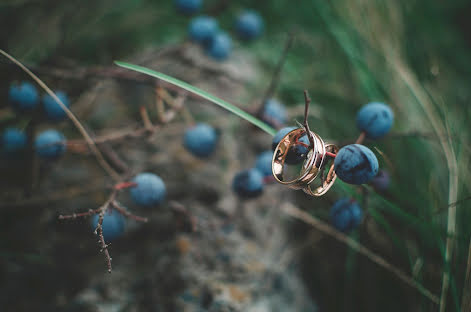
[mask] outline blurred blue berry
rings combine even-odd
[[[154,174],[150,173],[140,173],[132,180],[138,185],[131,188],[130,191],[131,196],[135,203],[139,205],[148,207],[157,205],[161,203],[165,199],[166,193],[166,189],[165,184],[162,179],[158,176]]]
[[[252,168],[253,169],[244,170],[238,173],[234,176],[232,186],[233,190],[239,197],[248,199],[249,198],[254,198],[262,194],[263,190],[264,181],[262,173],[258,169]]]
[[[382,137],[388,133],[392,126],[394,118],[394,114],[390,107],[384,103],[376,102],[372,102],[362,107],[357,114],[356,122],[359,129],[364,132],[368,138],[375,139]]]
[[[57,158],[63,154],[66,150],[66,139],[63,134],[55,130],[50,129],[42,132],[36,138],[34,143],[34,147],[36,152],[39,157],[49,159],[53,159]]]
[[[287,113],[285,108],[282,103],[274,99],[269,99],[265,102],[264,106],[263,115],[263,120],[267,122],[269,124],[273,126],[275,126],[286,123],[287,117]]]
[[[336,229],[343,232],[349,232],[355,228],[360,224],[363,215],[362,210],[358,203],[354,200],[349,198],[342,198],[334,203],[334,204],[331,208],[329,215],[331,222]]]
[[[341,148],[337,154],[334,163],[335,171],[338,177],[344,182],[352,184],[361,184],[369,182],[378,172],[378,160],[372,151],[365,146],[358,144],[351,144]]]
[[[377,174],[371,181],[371,185],[378,191],[384,191],[388,189],[390,184],[390,174],[385,170],[379,170]]]
[[[275,134],[275,135],[272,141],[272,150],[274,151],[281,140],[290,132],[298,128],[294,127],[285,127],[281,129]]]
[[[103,235],[106,242],[110,242],[118,238],[123,235],[125,227],[125,218],[117,211],[113,209],[109,209],[105,212],[102,224]],[[98,224],[99,217],[98,213],[92,217],[92,227],[94,231]]]
[[[195,156],[202,158],[210,156],[213,152],[217,144],[218,138],[218,134],[216,130],[211,126],[204,123],[200,123],[188,129],[187,129],[184,135],[184,147],[191,153]]]
[[[252,10],[247,10],[238,16],[235,26],[237,34],[238,32],[239,37],[243,39],[248,40],[254,39],[261,35],[263,31],[264,26],[262,17],[256,12]]]
[[[306,134],[302,136],[302,137],[298,139],[298,142],[303,144],[298,144],[290,148],[286,156],[285,161],[286,164],[293,165],[298,164],[304,160],[309,150],[305,145],[309,146],[310,144],[309,140]],[[287,134],[293,130],[298,129],[295,127],[286,127],[279,130],[275,135],[272,142],[272,149],[275,150],[278,144]]]
[[[59,121],[63,119],[67,116],[66,113],[59,104],[55,101],[53,97],[48,94],[45,94],[42,99],[43,103],[44,110],[48,119],[52,121]],[[61,100],[66,107],[69,107],[69,100],[66,94],[67,93],[61,92],[63,91],[59,91],[55,93],[57,97]]]
[[[39,96],[36,87],[32,84],[28,82],[23,82],[19,85],[12,85],[9,90],[9,99],[13,107],[16,111],[25,112],[30,112],[34,110],[39,102]]]
[[[206,16],[198,16],[191,20],[188,28],[188,32],[191,39],[197,42],[202,43],[210,43],[215,35],[217,34],[218,30],[218,23],[214,18]]]
[[[231,52],[232,48],[232,41],[229,35],[223,32],[218,32],[213,38],[209,44],[207,50],[208,55],[214,59],[220,61],[227,59]]]
[[[196,12],[201,9],[202,4],[202,0],[175,0],[174,2],[177,8],[181,13],[188,14],[192,14]]]
[[[256,160],[255,168],[259,170],[264,176],[271,176],[272,174],[272,164],[273,152],[269,150],[265,151],[258,155],[257,159]]]
[[[25,149],[27,144],[27,137],[25,133],[20,130],[16,128],[7,128],[2,135],[2,150],[7,154],[14,154],[19,152]]]

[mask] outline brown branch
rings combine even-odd
[[[373,262],[392,273],[402,281],[416,290],[436,304],[439,304],[439,297],[431,292],[400,269],[388,262],[383,258],[372,251],[346,235],[345,234],[326,224],[320,220],[301,210],[295,206],[289,203],[285,203],[282,207],[283,212],[314,227],[320,231],[347,245],[352,249],[365,256]]]
[[[112,266],[111,263],[112,259],[108,250],[109,244],[106,244],[105,239],[104,241],[102,222],[103,224],[104,215],[108,206],[109,202],[102,206],[106,208],[102,209],[99,215],[99,219],[95,230],[95,234],[98,235],[99,239],[99,243],[101,247],[101,252],[104,252],[107,265],[108,269],[109,274],[112,270]]]
[[[355,144],[362,144],[365,139],[366,135],[367,134],[363,131],[364,132],[361,132],[359,136],[355,142]]]
[[[94,209],[95,210],[91,209],[89,211],[80,213],[75,213],[68,215],[59,215],[58,219],[61,220],[71,219],[75,219],[79,217],[86,217],[94,215],[100,212],[101,210],[101,206],[100,208]]]
[[[110,203],[113,208],[126,217],[132,219],[136,221],[143,222],[148,222],[148,218],[142,217],[135,215],[128,211],[118,202],[115,200]]]
[[[258,115],[262,114],[264,110],[265,104],[270,97],[272,97],[278,85],[281,76],[281,72],[285,63],[288,53],[293,44],[294,40],[294,35],[291,31],[289,34],[288,32],[288,37],[285,42],[284,48],[281,55],[276,67],[273,73],[272,78],[268,87],[265,92],[258,110]]]
[[[309,110],[309,108],[311,101],[307,90],[304,90],[305,105],[304,116],[304,120],[303,125],[304,127],[310,143],[310,145],[313,149],[315,144],[314,142],[314,138],[312,133],[310,130],[308,122]]]

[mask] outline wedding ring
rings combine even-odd
[[[312,186],[313,183],[308,183],[303,189],[304,192],[312,196],[318,197],[324,195],[332,186],[335,182],[337,176],[334,170],[334,160],[332,157],[332,161],[328,169],[326,177],[325,174],[325,170],[327,170],[327,159],[328,155],[325,155],[322,166],[320,174],[321,174],[321,185],[313,189]],[[332,144],[326,144],[326,151],[333,154],[337,154],[338,150],[338,147]]]
[[[320,196],[326,193],[335,181],[336,176],[333,170],[333,162],[329,170],[326,179],[322,178],[322,185],[313,191],[310,185],[321,172],[324,176],[324,163],[327,156],[326,152],[336,153],[338,149],[335,145],[329,144],[325,144],[321,137],[315,133],[311,131],[314,142],[314,146],[309,146],[307,156],[303,163],[301,170],[297,178],[291,180],[285,181],[283,175],[285,167],[285,162],[288,152],[298,144],[300,138],[307,133],[304,128],[297,128],[288,133],[280,141],[274,151],[272,162],[272,173],[276,181],[293,189],[302,189],[308,194],[314,196]]]

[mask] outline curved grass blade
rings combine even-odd
[[[167,75],[152,70],[144,67],[119,61],[115,61],[115,64],[121,67],[145,74],[162,80],[177,86],[188,91],[208,100],[213,103],[216,104],[242,118],[256,126],[273,136],[276,134],[276,130],[269,126],[265,123],[248,113],[235,106],[204,91],[198,88],[187,83]]]

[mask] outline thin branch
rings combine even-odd
[[[363,130],[363,133],[362,131],[355,142],[355,144],[362,144],[366,137],[366,134]]]
[[[110,203],[112,207],[126,217],[127,217],[136,221],[143,222],[148,222],[148,218],[142,217],[135,215],[128,211],[118,202],[115,200]]]
[[[68,108],[56,95],[46,84],[27,68],[23,64],[13,57],[4,51],[0,49],[0,53],[6,57],[18,66],[30,76],[34,80],[57,102],[67,115],[82,135],[87,143],[90,149],[95,156],[98,162],[105,171],[115,180],[119,180],[119,175],[106,161],[96,146],[93,140],[90,136],[77,118]]]
[[[304,90],[305,105],[304,116],[304,120],[303,125],[304,127],[310,143],[310,145],[313,149],[315,144],[314,142],[314,138],[313,135],[310,130],[308,122],[309,110],[309,108],[311,101],[307,90]]]
[[[95,234],[98,235],[99,239],[99,243],[101,247],[101,251],[104,252],[107,265],[108,269],[108,271],[110,274],[112,270],[112,266],[111,263],[112,259],[108,250],[109,244],[106,244],[105,239],[104,241],[102,222],[103,224],[104,215],[108,206],[109,203],[106,203],[105,209],[102,209],[99,215],[99,219],[95,230]]]
[[[268,87],[266,90],[259,108],[258,115],[262,114],[266,103],[269,98],[272,97],[278,85],[281,76],[281,72],[285,63],[288,53],[293,44],[294,40],[294,36],[293,32],[289,32],[286,41],[281,55],[277,65],[273,73],[272,78]]]
[[[402,281],[415,289],[436,304],[440,303],[438,296],[432,293],[427,289],[404,272],[402,270],[388,262],[383,258],[343,233],[328,225],[293,205],[289,203],[285,203],[282,207],[283,212],[314,227],[325,234],[330,236],[348,246],[359,253],[365,256],[373,262],[382,267],[396,276]]]

